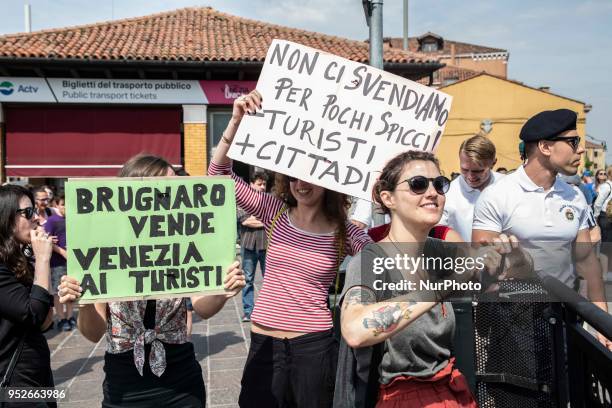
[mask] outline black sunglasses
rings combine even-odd
[[[555,137],[547,139],[545,140],[554,141],[562,141],[566,142],[571,146],[574,151],[578,148],[579,144],[580,144],[581,138],[580,136],[567,137],[563,137],[559,136],[560,137]]]
[[[429,178],[422,176],[415,176],[405,180],[401,182],[407,183],[411,191],[416,194],[424,194],[429,187],[430,182],[433,184],[434,188],[438,194],[443,195],[447,193],[449,189],[450,185],[450,180],[443,176],[439,176],[435,178]]]
[[[16,213],[23,215],[25,218],[29,220],[32,219],[35,213],[35,211],[34,207],[25,207],[27,208],[23,208],[16,210]]]

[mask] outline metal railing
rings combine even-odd
[[[591,332],[584,327],[586,323],[608,338],[612,338],[612,317],[556,279],[549,276],[538,283],[508,282],[508,292],[516,292],[515,285],[528,285],[528,291],[536,301],[530,301],[528,296],[507,302],[476,301],[473,305],[467,302],[454,304],[458,330],[455,339],[455,353],[459,367],[466,377],[477,398],[481,408],[502,408],[519,406],[523,408],[585,408],[612,407],[612,353],[603,346]]]
[[[608,314],[557,280],[551,277],[545,277],[543,281],[543,286],[549,294],[556,302],[552,302],[552,313],[549,319],[554,327],[554,338],[566,340],[556,342],[555,358],[557,367],[567,364],[567,370],[557,370],[556,377],[556,383],[560,385],[559,390],[567,390],[559,395],[560,406],[578,408],[612,407],[612,352],[607,349],[588,331],[584,327],[584,321],[608,339],[612,339],[612,316]]]

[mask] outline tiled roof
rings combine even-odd
[[[467,43],[442,39],[443,43],[443,48],[435,52],[425,53],[428,55],[451,55],[451,45],[455,45],[455,54],[466,54],[497,53],[508,52],[505,49],[495,48]],[[418,39],[426,36],[431,35],[440,39],[439,35],[432,33],[427,33],[422,36],[416,37],[410,37],[408,47],[409,51],[414,52],[420,52]],[[403,38],[385,38],[385,42],[392,48],[403,49]]]
[[[0,57],[48,59],[126,60],[169,61],[240,61],[263,62],[269,45],[274,38],[289,40],[326,51],[359,62],[367,62],[369,58],[368,45],[364,42],[271,24],[226,14],[209,7],[181,9],[147,16],[74,27],[46,30],[37,32],[0,36]],[[389,63],[416,63],[437,62],[437,57],[393,48],[385,45],[384,62]]]
[[[434,73],[434,81],[437,83],[443,83],[450,80],[459,81],[471,78],[480,74],[482,72],[480,71],[449,65],[447,65],[442,68],[438,70]]]
[[[455,82],[460,81],[474,77],[479,75],[482,71],[478,71],[460,67],[449,65],[447,65],[437,70],[433,74],[433,81],[432,85],[437,87],[446,85],[450,82]],[[425,76],[417,81],[425,85],[429,85],[429,78]]]

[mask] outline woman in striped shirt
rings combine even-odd
[[[232,117],[217,148],[209,168],[209,175],[231,175],[236,183],[237,204],[248,213],[256,216],[264,225],[270,237],[266,258],[266,272],[260,294],[251,317],[251,345],[242,380],[242,387],[239,403],[241,407],[282,407],[289,406],[321,408],[332,405],[337,357],[337,344],[332,335],[332,318],[327,302],[328,289],[332,284],[344,255],[356,253],[371,240],[367,235],[347,220],[348,199],[345,195],[293,178],[279,175],[276,184],[276,196],[254,190],[231,170],[232,163],[226,155],[244,113],[252,114],[261,107],[262,97],[256,90],[248,95],[238,98],[234,103]]]

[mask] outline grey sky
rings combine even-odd
[[[594,109],[587,115],[587,134],[612,143],[612,78],[609,71],[612,66],[612,0],[540,0],[536,2],[521,0],[435,0],[410,0],[410,35],[419,35],[427,31],[433,31],[449,39],[507,49],[510,53],[509,78],[534,86],[550,86],[555,93],[592,104]],[[360,40],[367,39],[368,33],[360,0],[150,0],[31,0],[33,30],[84,24],[107,20],[144,15],[190,6],[211,6],[223,12],[273,23]],[[0,0],[1,19],[0,34],[24,31],[23,0]],[[384,36],[402,36],[402,0],[384,0]],[[612,162],[612,152],[608,152],[608,162]]]

